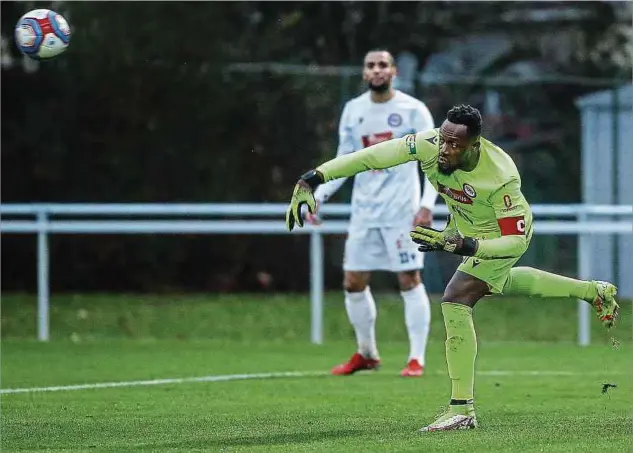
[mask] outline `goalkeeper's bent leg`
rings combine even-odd
[[[578,280],[562,276],[537,269],[528,267],[517,267],[512,269],[503,289],[503,295],[518,295],[548,297],[559,298],[576,298],[592,303],[597,295],[597,290],[595,282]]]
[[[619,306],[616,300],[617,289],[612,283],[597,281],[585,281],[569,278],[528,267],[518,267],[512,269],[503,289],[503,295],[520,295],[561,298],[577,298],[589,302],[595,309],[598,317],[605,327],[610,328],[615,324],[619,313]]]

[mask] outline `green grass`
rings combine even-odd
[[[586,348],[575,347],[575,303],[489,299],[475,310],[480,344],[477,366],[476,399],[480,429],[466,432],[420,434],[416,430],[433,419],[450,397],[450,384],[445,367],[441,318],[436,306],[427,356],[427,373],[422,379],[404,379],[397,376],[408,354],[400,302],[395,298],[380,297],[379,344],[384,366],[379,371],[347,377],[319,376],[1,395],[2,451],[179,452],[207,451],[240,452],[554,452],[629,452],[633,447],[633,420],[631,416],[633,350],[630,339],[630,303],[624,304],[623,323],[616,331],[622,346],[613,350],[606,335],[594,331],[595,344]],[[305,296],[284,297],[228,296],[203,297],[60,296],[53,299],[52,330],[55,340],[45,345],[34,341],[33,297],[2,296],[2,388],[12,388],[215,375],[293,371],[327,371],[355,349],[338,295],[329,296],[326,312],[326,342],[323,346],[310,345],[308,307]],[[600,392],[604,382],[618,384],[605,395]]]
[[[71,339],[78,341],[88,341],[127,338],[132,339],[220,339],[237,342],[262,341],[308,341],[310,337],[310,301],[306,294],[255,295],[241,294],[199,295],[55,295],[51,300],[51,335],[54,340]],[[475,310],[475,321],[480,341],[518,341],[575,342],[577,337],[577,302],[573,300],[529,299],[490,297],[479,302]],[[2,295],[2,339],[31,339],[36,337],[36,298],[31,295]],[[378,307],[377,335],[380,341],[408,341],[403,316],[403,302],[397,293],[375,295]],[[324,313],[324,340],[345,340],[352,338],[353,332],[346,317],[342,295],[336,292],[326,295]],[[631,302],[622,302],[621,328],[616,331],[620,341],[632,341]],[[444,329],[438,296],[433,296],[431,334],[442,338]],[[607,343],[611,340],[597,321],[591,323],[593,341]]]
[[[616,352],[604,345],[580,349],[571,345],[501,344],[482,345],[478,359],[477,408],[482,429],[471,432],[420,434],[416,430],[432,419],[450,395],[441,342],[431,343],[428,356],[428,375],[421,379],[403,379],[397,376],[407,345],[392,343],[381,346],[385,366],[378,372],[344,378],[330,376],[86,390],[64,392],[2,395],[2,451],[256,451],[299,452],[305,451],[466,452],[622,452],[631,450],[631,347],[626,345]],[[119,341],[75,344],[59,342],[46,345],[9,341],[3,345],[3,388],[8,388],[128,380],[262,372],[327,370],[350,352],[350,344],[337,342],[320,347],[303,344],[243,344],[209,341]],[[576,375],[488,375],[492,371],[568,371]],[[619,386],[605,395],[601,394],[601,383],[613,382]]]

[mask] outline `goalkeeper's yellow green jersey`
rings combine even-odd
[[[521,181],[517,168],[510,156],[497,146],[481,136],[480,156],[478,163],[472,171],[457,170],[447,175],[439,172],[438,161],[440,142],[438,128],[373,145],[357,152],[338,157],[317,167],[326,182],[335,179],[352,176],[363,171],[387,168],[410,161],[418,160],[423,171],[442,197],[455,218],[457,227],[461,234],[479,239],[479,245],[475,256],[484,259],[519,257],[525,252],[532,232],[532,215],[530,207],[521,191]]]

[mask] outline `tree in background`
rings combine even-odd
[[[491,75],[527,58],[543,61],[560,73],[598,77],[617,77],[630,57],[630,21],[612,2],[562,3],[382,2],[127,2],[123,3],[81,2],[2,2],[2,112],[2,190],[4,202],[186,202],[285,201],[296,176],[333,153],[340,103],[339,79],[260,73],[226,74],[226,65],[235,62],[278,62],[319,65],[357,65],[368,48],[382,47],[413,52],[423,68],[431,58],[469,37],[494,29],[515,45],[481,73]],[[270,264],[268,257],[287,244],[289,238],[215,237],[55,237],[52,242],[54,289],[189,290],[259,288],[258,272],[272,273],[275,288],[305,289],[308,279],[283,281],[280,275],[306,274],[305,239],[300,237],[287,260]],[[58,60],[25,66],[8,33],[22,14],[33,7],[52,7],[67,17],[74,32],[69,50]],[[4,289],[33,289],[32,238],[2,236],[3,261],[10,255],[11,263],[3,267]],[[562,45],[535,44],[525,36],[546,34],[562,27],[567,31],[569,52],[557,51]],[[545,93],[545,101],[569,110],[573,98],[587,88],[577,87]],[[545,11],[581,11],[553,22],[537,21]],[[481,96],[482,88],[477,82],[463,91],[469,97]],[[330,266],[326,282],[338,285],[339,269]],[[536,121],[542,110],[521,109],[528,121]],[[577,187],[565,195],[567,200],[578,200]],[[566,158],[551,153],[552,167]],[[531,11],[535,20],[517,21]],[[515,93],[508,103],[520,105]],[[577,130],[572,119],[569,133]]]

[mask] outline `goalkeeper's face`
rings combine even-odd
[[[468,138],[468,133],[467,126],[462,124],[455,124],[447,120],[442,125],[439,132],[440,142],[439,141],[440,149],[438,160],[438,168],[440,173],[447,175],[451,174],[460,167],[465,157],[471,149],[476,140]]]
[[[363,74],[363,80],[367,83],[370,90],[378,92],[386,92],[391,86],[393,77],[396,75],[396,69],[393,58],[389,52],[383,51],[372,51],[365,56]]]

